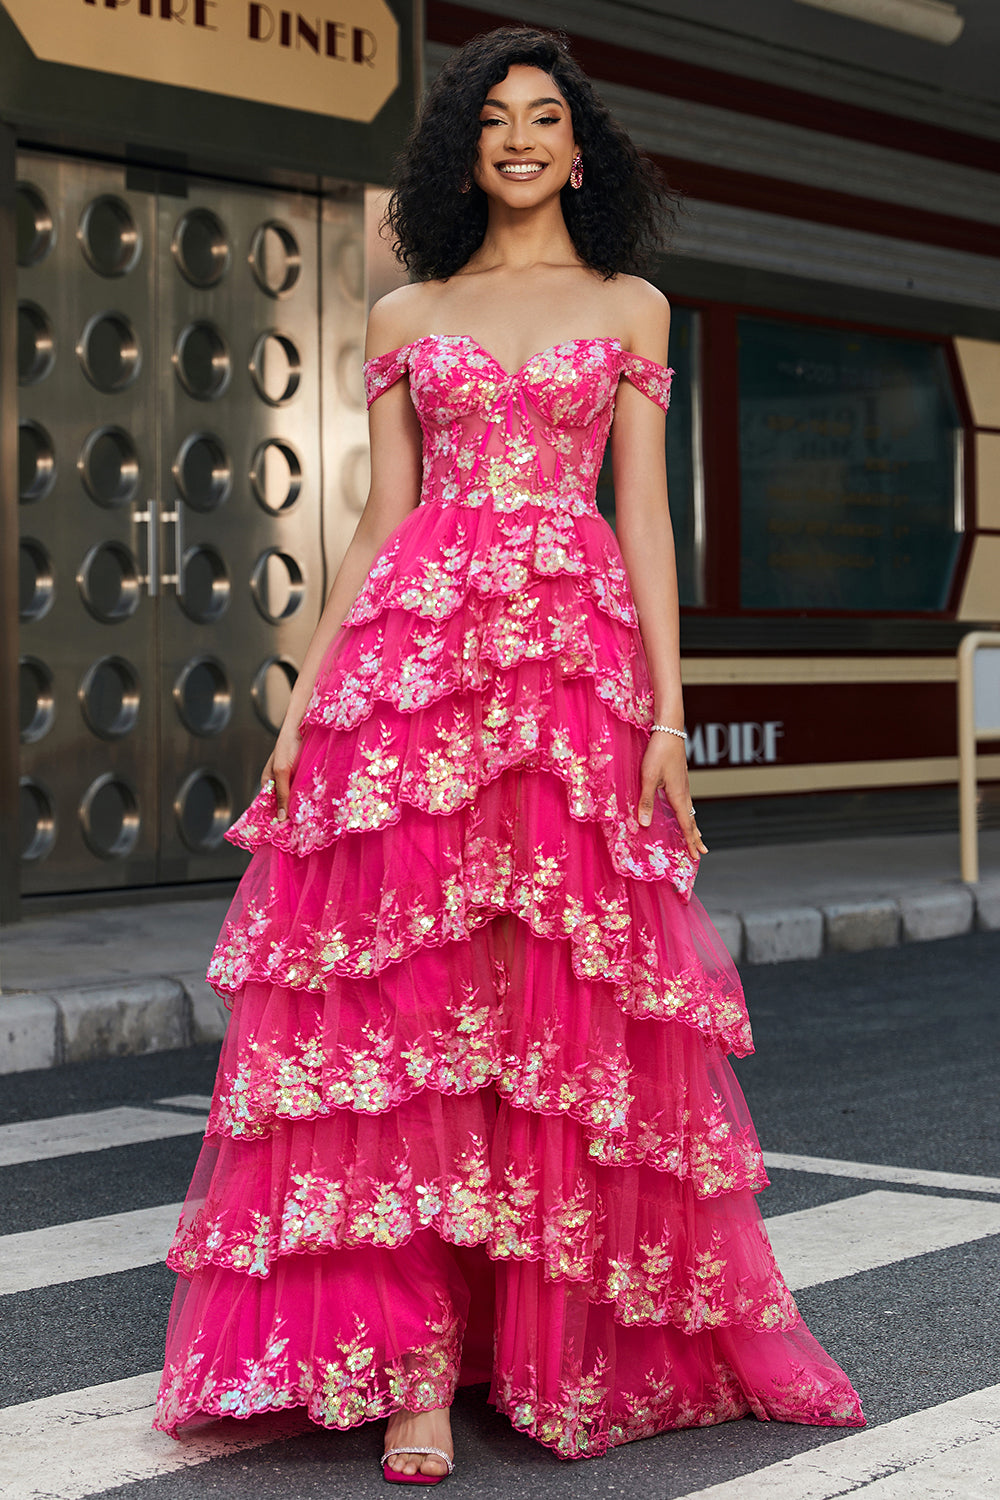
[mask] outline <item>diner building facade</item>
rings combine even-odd
[[[492,0],[489,11],[433,0],[421,11],[377,0],[314,0],[301,10],[238,4],[97,5],[65,0],[78,22],[182,29],[212,49],[199,90],[159,79],[44,58],[14,0],[3,0],[0,78],[0,463],[8,601],[19,559],[19,606],[6,605],[1,690],[21,707],[0,759],[4,910],[10,918],[25,899],[232,881],[242,862],[222,834],[249,796],[326,589],[364,500],[367,461],[360,366],[366,305],[397,276],[376,230],[383,189],[421,84],[465,38],[497,24],[560,26],[609,105],[685,197],[674,243],[653,274],[673,304],[668,462],[678,556],[692,788],[710,845],[956,828],[956,647],[970,628],[1000,628],[1000,92],[981,56],[1000,31],[984,0],[968,0],[966,30],[946,48],[791,1],[665,0],[658,6],[544,0],[529,17],[511,0]],[[323,96],[293,98],[323,68],[365,74],[352,117],[323,114]],[[1000,821],[1000,745],[986,745],[980,761],[982,820]],[[229,55],[208,32],[239,10],[245,74],[220,84]],[[275,99],[264,51],[285,68],[290,93]],[[599,499],[614,524],[610,474]],[[391,52],[396,68],[370,87]]]
[[[957,829],[956,648],[969,628],[1000,626],[1000,97],[988,68],[976,65],[1000,44],[989,6],[962,5],[967,27],[949,48],[783,0],[771,4],[675,3],[634,11],[593,0],[552,0],[546,7],[613,110],[686,197],[674,245],[655,277],[672,302],[674,400],[668,424],[668,463],[681,588],[683,658],[693,792],[709,845]],[[429,0],[427,71],[469,34],[522,13],[506,0],[483,12]],[[979,764],[981,820],[1000,822],[1000,745],[984,744]]]

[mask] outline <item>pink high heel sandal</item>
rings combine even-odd
[[[434,1485],[438,1484],[451,1475],[454,1468],[454,1463],[443,1450],[435,1447],[415,1446],[411,1445],[392,1449],[385,1452],[382,1457],[383,1475],[386,1482],[396,1483]],[[392,1469],[386,1470],[385,1465],[390,1458],[403,1453],[410,1454],[431,1455],[439,1458],[447,1464],[447,1475],[428,1475],[418,1472],[411,1475]]]

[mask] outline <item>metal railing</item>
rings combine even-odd
[[[979,880],[979,860],[977,814],[977,746],[979,741],[1000,739],[1000,655],[990,660],[986,654],[989,648],[1000,648],[1000,631],[972,631],[963,638],[957,654],[958,680],[958,737],[961,872],[962,882],[975,883]]]

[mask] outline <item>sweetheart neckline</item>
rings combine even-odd
[[[400,354],[424,342],[438,340],[459,341],[472,344],[501,371],[505,379],[515,380],[536,360],[545,355],[573,345],[597,343],[615,345],[624,356],[626,352],[618,336],[577,337],[555,342],[534,353],[513,371],[508,371],[495,355],[473,336],[466,334],[431,333],[418,338],[365,362],[365,365]],[[664,369],[669,367],[659,366]]]

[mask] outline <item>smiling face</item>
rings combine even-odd
[[[518,208],[532,207],[559,192],[568,179],[576,149],[569,106],[550,76],[539,68],[514,64],[501,82],[491,88],[480,112],[480,138],[474,180],[488,196]]]

